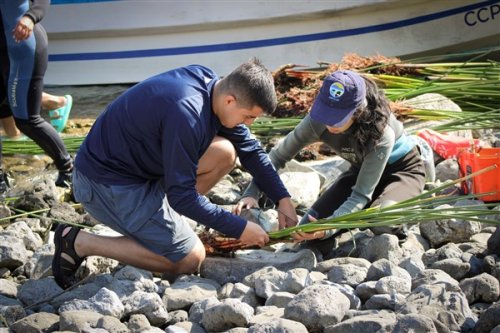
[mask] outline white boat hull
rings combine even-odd
[[[271,70],[288,63],[312,66],[321,61],[338,61],[347,53],[366,55],[404,56],[496,46],[500,36],[500,1],[483,1],[461,0],[367,1],[339,2],[312,1],[290,7],[290,2],[277,0],[264,2],[259,1],[230,4],[222,1],[191,2],[173,1],[121,1],[52,5],[49,14],[42,22],[49,34],[49,64],[45,79],[47,85],[76,85],[133,83],[169,69],[195,63],[206,65],[222,75],[228,74],[236,66],[254,56],[260,58]],[[259,10],[267,14],[258,14]]]

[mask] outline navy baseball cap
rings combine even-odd
[[[325,78],[319,93],[314,102],[310,112],[311,118],[326,125],[334,127],[341,127],[352,117],[358,106],[362,105],[365,101],[366,93],[366,85],[364,80],[357,72],[346,70],[340,70],[332,73]]]

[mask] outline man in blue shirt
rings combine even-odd
[[[204,245],[181,216],[187,217],[241,241],[242,245],[265,245],[269,240],[267,233],[258,225],[222,209],[208,201],[203,195],[234,167],[237,157],[265,193],[279,205],[279,218],[280,228],[296,225],[296,214],[288,193],[259,142],[251,136],[247,127],[259,116],[273,111],[277,104],[272,75],[259,61],[255,59],[241,65],[226,77],[219,79],[215,73],[206,67],[193,65],[168,71],[148,79],[132,87],[110,104],[97,119],[77,154],[73,176],[74,196],[93,217],[121,233],[124,237],[103,237],[81,231],[77,228],[61,225],[56,229],[54,241],[56,246],[52,267],[55,279],[61,287],[68,288],[74,281],[74,274],[85,257],[91,255],[104,256],[148,270],[173,274],[196,272],[205,257]]]

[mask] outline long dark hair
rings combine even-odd
[[[390,114],[390,109],[389,102],[382,90],[379,89],[374,81],[367,77],[362,75],[363,78],[366,84],[366,99],[367,103],[358,108],[353,116],[354,121],[352,127],[352,132],[355,139],[355,152],[358,158],[361,159],[376,145],[382,136],[385,127],[386,127]]]

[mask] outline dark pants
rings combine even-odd
[[[53,160],[58,170],[63,171],[70,169],[72,163],[71,158],[62,140],[56,130],[40,116],[43,87],[43,80],[48,63],[47,42],[47,36],[45,30],[40,24],[36,24],[32,35],[26,40],[19,43],[15,42],[12,36],[12,29],[18,18],[10,16],[8,12],[3,13],[0,7],[0,119],[13,115],[17,126],[22,132],[38,144]]]
[[[385,203],[398,202],[414,197],[422,193],[425,183],[425,171],[423,162],[420,157],[417,146],[408,154],[392,164],[387,165],[379,182],[375,189],[373,196],[373,200],[366,205],[365,208],[381,205]],[[341,175],[329,188],[325,190],[311,208],[316,211],[318,219],[329,217],[345,202],[352,192],[352,188],[355,184],[358,176],[359,169],[352,167]]]

